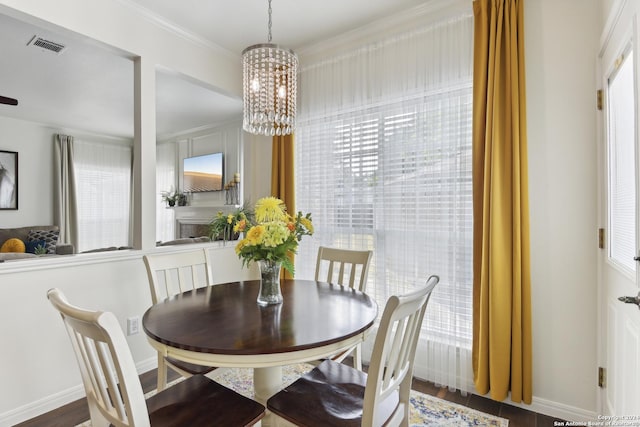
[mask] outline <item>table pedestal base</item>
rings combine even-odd
[[[273,395],[281,390],[283,381],[282,372],[282,367],[276,366],[277,367],[254,368],[253,372],[254,386],[254,392],[255,400],[266,406],[267,400]],[[261,426],[275,426],[277,421],[275,416],[268,411],[262,421]]]
[[[273,395],[282,389],[282,367],[278,366],[276,367],[254,368],[253,376],[254,382],[255,400],[266,406],[266,401]]]

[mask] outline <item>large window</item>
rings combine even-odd
[[[355,249],[371,249],[374,253],[366,292],[375,297],[382,309],[389,295],[406,292],[424,283],[430,274],[437,274],[442,279],[431,300],[422,336],[429,342],[417,351],[416,370],[429,352],[431,371],[421,376],[452,387],[466,389],[472,334],[472,214],[471,151],[472,85],[471,63],[472,19],[465,16],[394,38],[303,70],[300,87],[304,94],[296,138],[296,209],[312,213],[316,231],[314,238],[302,243],[296,265],[297,277],[312,277],[318,245]]]
[[[78,214],[78,252],[99,248],[114,246],[118,247],[130,245],[130,213],[132,162],[132,150],[130,146],[124,146],[116,144],[88,142],[76,140],[74,144],[74,165],[76,177]]]
[[[447,322],[452,313],[461,318],[452,337],[470,348],[471,336],[471,270],[472,230],[471,149],[471,88],[467,87],[412,102],[408,105],[389,105],[345,118],[336,118],[331,124],[323,120],[321,130],[308,123],[303,126],[310,129],[309,138],[298,137],[297,198],[298,209],[312,212],[316,230],[314,243],[345,248],[372,249],[374,254],[368,289],[381,304],[393,293],[408,291],[432,273],[447,281],[434,296],[434,306],[439,299],[462,295],[461,304],[441,321]],[[297,262],[300,274],[312,275],[313,259],[317,246],[307,245],[300,251],[310,262]],[[429,326],[447,333],[432,321]]]

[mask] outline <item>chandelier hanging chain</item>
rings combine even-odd
[[[268,43],[271,43],[272,39],[272,8],[271,6],[272,0],[269,0],[268,3]]]

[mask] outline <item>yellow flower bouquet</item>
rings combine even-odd
[[[299,211],[294,217],[287,213],[285,203],[276,197],[266,197],[257,201],[254,211],[254,222],[247,219],[238,221],[233,228],[235,232],[245,232],[245,237],[236,244],[235,251],[242,260],[244,267],[253,261],[267,261],[271,264],[277,263],[294,275],[294,266],[289,256],[295,254],[300,240],[305,235],[312,235],[314,231],[310,213],[304,215]]]
[[[276,197],[267,197],[261,199],[256,203],[254,213],[254,220],[247,219],[238,221],[233,228],[236,233],[245,232],[245,237],[237,243],[235,250],[245,267],[254,260],[260,267],[261,280],[257,301],[260,305],[282,304],[283,299],[280,288],[280,275],[281,267],[294,274],[294,265],[290,258],[295,252],[303,235],[313,235],[313,226],[310,213],[304,215],[299,211],[295,217],[288,214],[284,202]]]

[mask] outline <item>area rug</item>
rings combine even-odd
[[[410,399],[411,405],[409,427],[437,427],[441,426],[452,427],[472,427],[483,426],[508,427],[508,420],[488,414],[412,390]],[[233,368],[225,370],[222,374],[215,377],[216,381],[248,397],[253,399],[253,388],[252,369]],[[283,367],[283,381],[287,386],[313,367],[305,364],[300,364]],[[90,427],[92,423],[88,421],[75,427]],[[153,395],[155,391],[147,393],[146,397]],[[181,379],[168,384],[171,385]]]

